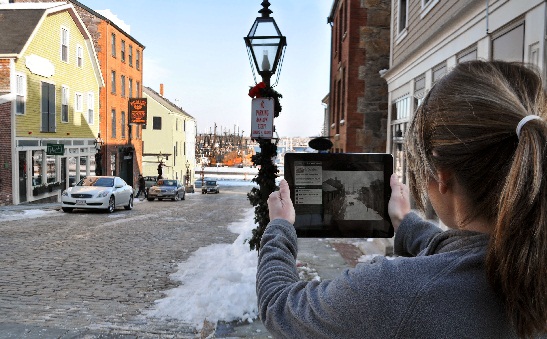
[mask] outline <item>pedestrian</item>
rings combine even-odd
[[[297,240],[293,225],[295,216],[287,183],[282,180],[279,191],[272,193],[268,200],[270,222],[261,239],[256,286],[260,316],[267,329],[276,337],[299,338],[547,338],[547,144],[546,99],[540,75],[518,63],[473,61],[459,64],[432,88],[415,114],[406,137],[409,186],[399,182],[396,174],[390,179],[392,191],[388,211],[395,230],[394,249],[398,256],[392,260],[380,256],[367,263],[361,263],[331,281],[300,282],[296,268]],[[411,211],[409,188],[423,213],[428,198],[442,223],[450,229],[445,231]]]
[[[144,195],[146,199],[147,198],[146,183],[144,178],[141,173],[140,175],[139,173],[138,182],[138,186],[139,188],[137,193],[134,198],[138,198],[141,193],[141,191]]]

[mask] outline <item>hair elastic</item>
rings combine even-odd
[[[528,115],[523,118],[522,118],[518,124],[516,129],[516,133],[519,139],[520,139],[520,132],[523,126],[529,121],[537,119],[541,120],[542,119],[540,116],[534,115]]]

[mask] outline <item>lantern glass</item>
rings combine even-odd
[[[276,69],[282,50],[286,43],[285,38],[281,33],[274,19],[270,17],[258,17],[255,21],[248,35],[245,39],[247,46],[251,52],[255,66],[259,73],[266,72],[274,73]]]

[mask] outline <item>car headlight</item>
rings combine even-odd
[[[62,195],[63,196],[68,196],[69,195],[67,190],[63,190]]]
[[[97,196],[99,198],[108,196],[109,192],[110,191],[104,191],[100,192]]]

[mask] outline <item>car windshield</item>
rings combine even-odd
[[[114,178],[98,177],[86,177],[81,180],[77,185],[78,186],[88,186],[107,187],[113,187],[114,185]]]
[[[158,186],[177,186],[177,184],[176,180],[159,180],[158,182]]]
[[[216,181],[208,181],[207,180],[206,185],[212,186],[216,185]]]

